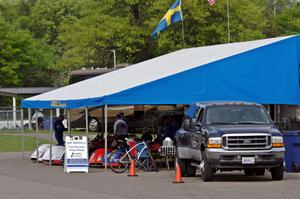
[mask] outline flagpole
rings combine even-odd
[[[182,21],[181,20],[182,24],[182,48],[185,48],[185,44],[184,29],[184,22],[182,8],[182,0],[180,0],[180,4],[181,8],[180,10]]]
[[[228,38],[228,42],[229,44],[231,39],[230,36],[231,38],[230,31],[230,15],[229,4],[229,0],[227,0],[227,28]]]

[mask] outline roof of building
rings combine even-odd
[[[94,75],[101,75],[110,72],[126,67],[130,65],[131,64],[125,63],[119,63],[121,64],[117,64],[115,68],[99,68],[101,67],[93,68],[84,68],[72,71],[71,70],[70,76],[77,76]]]
[[[41,94],[52,90],[57,89],[53,87],[10,87],[8,88],[0,88],[0,95],[3,96],[21,96],[29,96]]]

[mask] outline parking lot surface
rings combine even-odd
[[[144,172],[138,171],[138,177],[127,177],[127,173],[121,174],[115,174],[110,171],[106,172],[102,169],[96,168],[92,168],[88,174],[80,173],[65,174],[62,166],[54,166],[50,167],[43,164],[39,164],[33,163],[29,160],[22,161],[22,157],[20,153],[0,153],[0,199],[78,199],[76,198],[92,199],[98,198],[105,199],[127,199],[131,198],[136,199],[153,199],[166,198],[174,199],[178,198],[209,199],[215,199],[219,198],[226,199],[283,199],[292,199],[299,198],[300,194],[300,174],[296,173],[286,173],[284,181],[272,181],[269,174],[263,177],[250,177],[244,176],[242,172],[230,172],[217,174],[213,182],[203,182],[200,175],[192,178],[184,178],[185,183],[181,184],[173,184],[174,175],[174,171],[162,170],[158,172]]]

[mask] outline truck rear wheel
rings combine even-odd
[[[213,179],[214,170],[211,167],[207,160],[205,153],[202,153],[202,155],[203,159],[201,163],[202,177],[203,181],[207,182],[208,181],[212,181]]]
[[[186,160],[186,176],[189,177],[194,177],[196,174],[196,167],[191,165],[192,161],[190,160]]]
[[[281,165],[279,167],[273,168],[269,171],[271,171],[271,175],[273,180],[281,180],[283,179],[284,171],[283,163],[281,163]]]

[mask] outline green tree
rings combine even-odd
[[[28,27],[33,34],[37,38],[41,38],[47,42],[48,44],[52,45],[56,44],[56,39],[59,34],[59,25],[66,23],[72,23],[76,18],[80,16],[80,2],[84,1],[72,0],[55,0],[57,1],[49,0],[37,0],[34,5],[30,13],[30,19]]]
[[[297,6],[284,10],[281,14],[276,17],[276,25],[280,34],[287,35],[299,34],[300,32],[300,4],[297,5]]]
[[[53,54],[52,50],[43,43],[38,41],[33,38],[30,32],[16,28],[16,26],[6,21],[0,16],[0,82],[0,86],[28,86],[45,85],[50,84],[44,76],[48,66],[53,62]]]

